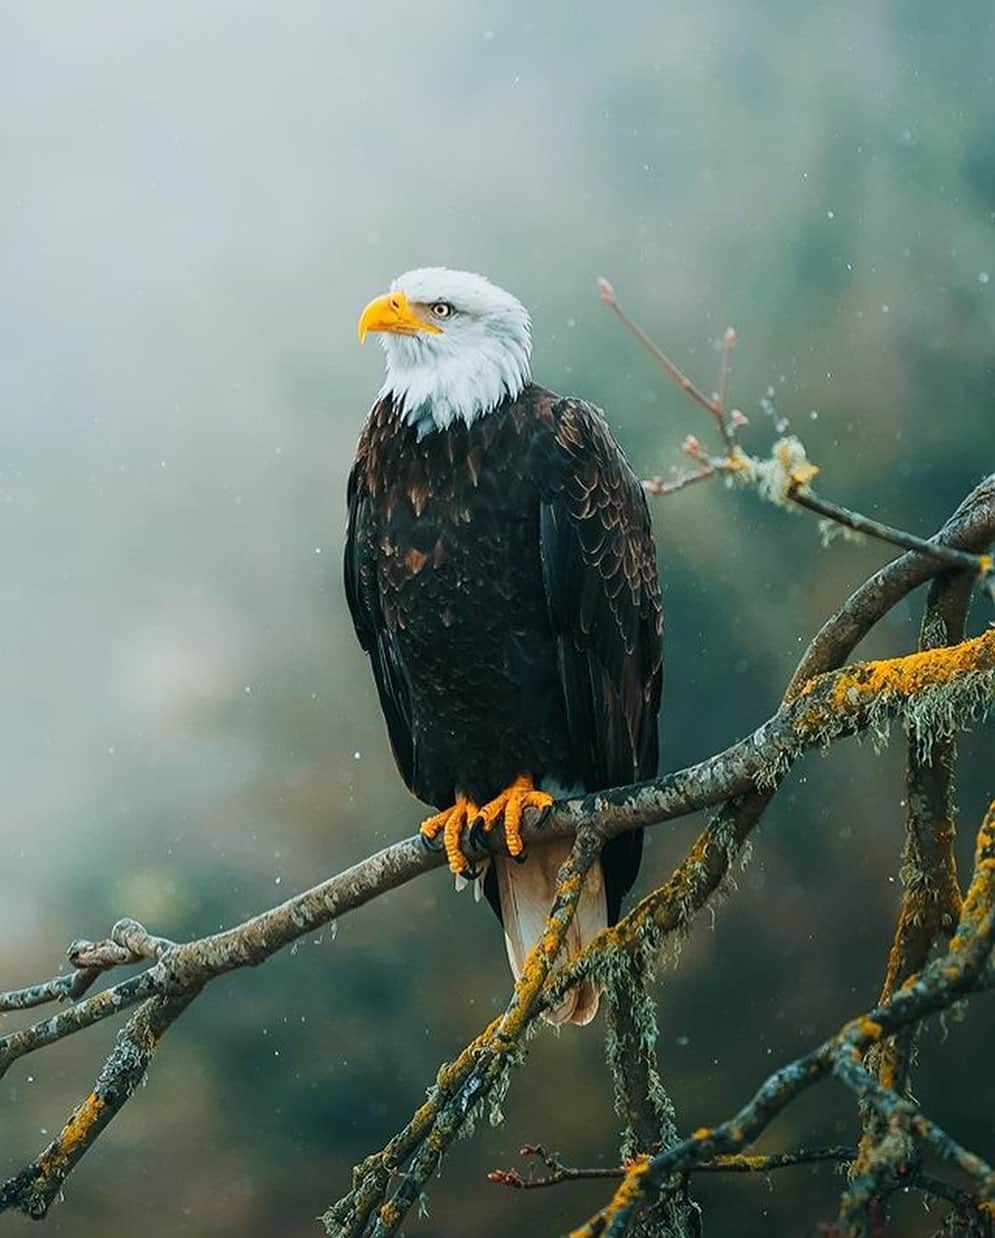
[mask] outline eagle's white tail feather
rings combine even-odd
[[[515,978],[519,978],[529,952],[543,934],[555,897],[557,872],[571,850],[571,840],[554,840],[546,844],[532,847],[525,861],[520,864],[503,855],[494,858],[507,953]],[[601,863],[597,860],[589,872],[558,961],[561,965],[578,954],[607,924],[607,907]],[[601,989],[594,981],[586,980],[568,991],[558,1007],[546,1012],[544,1017],[555,1025],[569,1021],[579,1025],[589,1023],[597,1013]]]

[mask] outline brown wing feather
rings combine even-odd
[[[377,475],[369,457],[377,452],[377,435],[385,432],[377,415],[382,406],[375,405],[361,436],[354,465],[349,477],[347,492],[348,517],[344,562],[344,581],[347,600],[359,642],[370,658],[379,697],[396,763],[406,784],[411,788],[414,778],[414,754],[410,689],[406,672],[383,614],[383,601],[377,575],[377,545],[371,505],[375,498],[369,490],[369,478]]]
[[[580,759],[585,787],[594,790],[653,777],[658,765],[658,714],[662,684],[662,606],[649,510],[644,491],[599,411],[579,400],[565,399],[554,404],[549,476],[558,480],[543,500],[540,518],[541,556],[550,617],[557,640],[560,672],[572,745]],[[641,849],[641,835],[626,834],[608,844],[603,855],[610,921],[617,918],[620,901],[636,877]]]

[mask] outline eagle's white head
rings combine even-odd
[[[468,424],[493,410],[507,398],[515,399],[530,379],[531,323],[525,307],[514,297],[478,274],[435,267],[413,270],[393,280],[390,292],[373,300],[362,312],[357,329],[361,342],[370,331],[380,333],[387,360],[386,378],[380,396],[390,395],[400,405],[407,420],[418,427],[419,438],[437,429],[445,429],[459,418]]]

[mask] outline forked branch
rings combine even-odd
[[[907,553],[866,582],[816,636],[790,684],[781,708],[749,737],[701,763],[641,785],[619,788],[558,804],[545,821],[527,820],[524,837],[537,845],[551,836],[575,836],[547,931],[529,960],[505,1013],[440,1071],[431,1096],[396,1137],[357,1168],[353,1189],[324,1218],[330,1234],[395,1234],[451,1142],[477,1111],[499,1099],[539,1014],[583,974],[608,975],[620,957],[650,951],[668,934],[682,930],[715,891],[791,764],[805,751],[869,729],[880,735],[890,721],[900,720],[923,754],[950,740],[958,726],[987,709],[995,692],[995,631],[902,657],[838,668],[874,623],[911,589],[936,575],[944,566],[932,551]],[[20,1172],[0,1187],[0,1207],[43,1217],[72,1170],[135,1090],[168,1027],[214,978],[238,968],[258,965],[293,942],[444,862],[416,837],[404,840],[244,923],[203,939],[177,944],[152,935],[134,920],[120,921],[106,942],[72,944],[70,973],[0,995],[0,1011],[24,1010],[50,1002],[64,1003],[51,1017],[0,1037],[0,1076],[21,1058],[136,1006],[94,1084],[57,1137]],[[992,981],[979,956],[990,948],[992,893],[976,877],[951,948],[945,980],[931,964],[863,1021],[847,1026],[834,1041],[783,1072],[773,1098],[786,1101],[793,1090],[833,1071],[891,1123],[903,1122],[913,1134],[953,1156],[979,1180],[979,1198],[988,1199],[990,1170],[867,1072],[859,1055],[939,1008],[950,995],[978,991]],[[562,971],[552,971],[587,870],[606,839],[629,829],[659,824],[718,804],[721,808],[672,877]],[[648,1159],[625,1177],[611,1223],[617,1227],[674,1177],[743,1149],[749,1141],[728,1127],[717,1142],[698,1134]],[[972,492],[937,537],[936,542],[975,559],[995,537],[995,476]],[[128,963],[148,966],[92,996],[87,992],[103,973]],[[724,386],[713,405],[724,412]]]
[[[735,329],[728,327],[722,337],[718,393],[707,397],[621,306],[612,283],[603,277],[598,280],[599,296],[631,335],[659,365],[671,381],[714,419],[724,450],[718,457],[704,449],[695,434],[687,436],[682,450],[695,464],[693,471],[675,469],[669,481],[657,475],[643,482],[648,494],[663,497],[719,476],[753,485],[762,496],[780,505],[792,504],[821,516],[828,524],[933,557],[946,565],[971,570],[980,578],[984,588],[995,602],[995,561],[990,553],[973,553],[948,546],[934,539],[926,539],[876,520],[818,495],[809,484],[821,470],[810,462],[798,438],[780,438],[767,461],[748,454],[739,443],[738,430],[749,423],[738,409],[727,415],[732,353],[737,339]]]

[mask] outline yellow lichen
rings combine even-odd
[[[602,1234],[620,1214],[638,1202],[645,1191],[643,1180],[649,1169],[651,1162],[650,1157],[642,1157],[627,1170],[626,1175],[607,1206],[590,1222],[571,1231],[570,1238],[594,1238],[594,1235]]]
[[[995,666],[995,628],[956,645],[915,653],[897,658],[855,664],[835,673],[828,704],[833,712],[845,712],[864,702],[890,694],[907,698],[926,688],[945,684],[972,672],[992,670]],[[824,677],[820,676],[807,682],[799,693],[800,698],[810,695],[824,683]]]
[[[749,1154],[740,1153],[736,1154],[724,1154],[715,1158],[715,1164],[732,1169],[744,1169],[753,1172],[764,1172],[769,1170],[771,1158],[760,1154]]]
[[[863,1037],[868,1040],[874,1042],[879,1041],[883,1033],[883,1029],[880,1023],[866,1016],[862,1016],[857,1021],[857,1025]]]
[[[649,1156],[645,1153],[639,1153],[631,1157],[623,1160],[622,1166],[627,1172],[645,1165],[649,1161]]]
[[[804,487],[816,477],[820,471],[819,467],[810,462],[806,462],[790,471],[789,475],[791,483],[795,487]]]
[[[611,1202],[606,1219],[610,1219],[639,1199],[643,1189],[642,1179],[648,1171],[650,1162],[648,1157],[642,1159],[636,1163],[627,1171],[626,1175]]]
[[[48,1177],[64,1168],[73,1155],[88,1138],[94,1125],[106,1108],[106,1101],[95,1092],[91,1092],[71,1115],[57,1138],[39,1159],[38,1164],[39,1169],[44,1176]]]
[[[951,952],[961,951],[977,931],[985,917],[990,914],[995,896],[995,800],[990,805],[977,835],[974,871],[971,884],[964,899],[958,931],[950,943]]]

